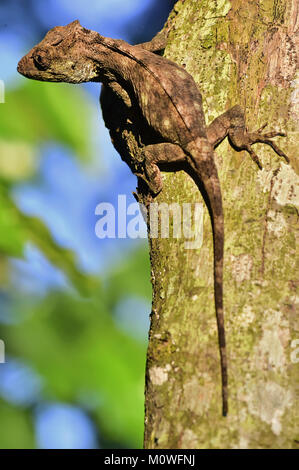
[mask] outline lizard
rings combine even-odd
[[[132,45],[122,40],[111,39],[83,27],[76,20],[65,26],[58,26],[51,29],[40,43],[31,49],[18,63],[18,72],[30,79],[52,82],[64,82],[76,84],[92,81],[102,83],[101,102],[104,121],[109,130],[113,144],[135,175],[145,183],[153,198],[162,190],[161,170],[166,166],[171,172],[179,165],[193,176],[194,181],[200,181],[200,189],[206,202],[212,224],[213,244],[214,295],[220,359],[222,394],[222,415],[226,416],[228,412],[228,381],[226,344],[224,324],[223,296],[224,219],[220,184],[213,150],[226,136],[235,150],[246,150],[261,170],[262,164],[251,146],[257,142],[270,145],[277,154],[289,162],[287,155],[273,142],[272,138],[287,135],[282,132],[262,132],[266,124],[254,132],[249,132],[245,123],[245,113],[240,105],[236,105],[219,116],[208,126],[205,121],[201,94],[192,76],[182,67],[161,55],[166,45],[168,30],[163,30],[147,43]],[[136,137],[137,152],[132,152],[127,143],[125,134],[132,131]]]

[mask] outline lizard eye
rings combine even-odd
[[[32,56],[32,57],[36,67],[40,70],[46,70],[48,67],[48,61],[45,56],[44,56],[39,53],[37,53]]]
[[[60,44],[63,40],[61,37],[60,39],[58,39],[52,43],[52,46],[56,46]]]

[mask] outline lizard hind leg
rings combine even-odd
[[[255,152],[251,147],[254,143],[263,143],[272,147],[272,148],[278,155],[283,157],[289,164],[289,157],[271,140],[275,137],[280,136],[286,136],[285,132],[273,131],[266,133],[262,132],[267,124],[265,124],[257,130],[249,133],[245,123],[245,114],[242,108],[238,104],[218,117],[208,126],[207,131],[209,141],[214,147],[217,145],[227,136],[234,147],[238,150],[246,150],[250,155],[253,161],[262,169],[262,165],[257,154]]]
[[[251,133],[247,133],[246,137],[247,142],[244,144],[247,144],[245,148],[251,155],[256,162],[256,155],[253,151],[250,146],[255,143],[263,143],[272,147],[272,148],[277,154],[285,159],[287,163],[289,163],[289,159],[287,155],[271,140],[273,137],[282,136],[286,136],[286,133],[273,131],[263,134],[261,131],[265,128],[267,124],[264,124],[261,128],[256,131]],[[260,169],[262,167],[259,165]],[[233,139],[231,139],[233,143]]]

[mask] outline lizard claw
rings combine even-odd
[[[256,133],[260,133],[263,129],[267,127],[268,123],[268,122],[264,123],[256,132]]]
[[[272,139],[279,136],[284,138],[287,134],[285,132],[277,131],[271,131],[263,133],[263,131],[268,124],[266,121],[260,128],[253,132],[249,132],[247,127],[244,126],[242,131],[241,126],[237,126],[229,131],[229,137],[232,144],[239,150],[246,150],[250,155],[253,161],[257,164],[260,169],[262,169],[262,165],[256,153],[253,151],[251,146],[256,143],[263,143],[267,145],[271,146],[275,153],[284,158],[287,163],[290,161],[287,155],[274,143]]]
[[[266,133],[262,133],[261,131],[265,128],[266,124],[265,123],[258,131],[251,133],[248,134],[249,145],[251,145],[255,143],[263,143],[272,147],[272,148],[277,154],[285,159],[287,163],[289,163],[289,159],[287,155],[271,140],[273,138],[279,136],[285,137],[287,133],[278,131],[273,131]]]
[[[247,150],[250,155],[250,156],[255,163],[256,163],[260,170],[264,169],[263,168],[263,167],[260,160],[258,156],[253,150],[250,146],[248,146],[244,149]]]
[[[261,133],[261,137],[266,138],[272,138],[277,136],[281,136],[285,137],[287,134],[283,132],[279,132],[273,131],[268,133],[262,134]]]

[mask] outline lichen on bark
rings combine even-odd
[[[238,104],[245,108],[248,127],[255,130],[268,120],[270,128],[284,130],[289,136],[276,139],[290,158],[290,166],[283,163],[270,147],[258,143],[255,148],[265,167],[261,172],[245,152],[235,152],[225,140],[216,149],[216,161],[222,188],[225,222],[224,304],[228,348],[229,382],[229,416],[221,417],[221,394],[219,357],[213,295],[213,271],[212,234],[208,211],[204,212],[203,243],[199,249],[187,250],[184,239],[150,239],[153,292],[153,303],[147,362],[145,448],[292,448],[298,446],[299,437],[295,434],[298,405],[295,392],[298,387],[298,364],[291,361],[292,341],[299,337],[296,309],[298,278],[296,267],[296,235],[298,228],[298,164],[296,157],[298,130],[298,95],[296,73],[298,42],[298,13],[295,0],[233,1],[220,0],[208,1],[180,0],[169,17],[171,29],[165,56],[183,66],[193,76],[201,91],[207,124],[231,106]],[[164,189],[155,202],[205,204],[191,178],[183,172],[163,174]]]

